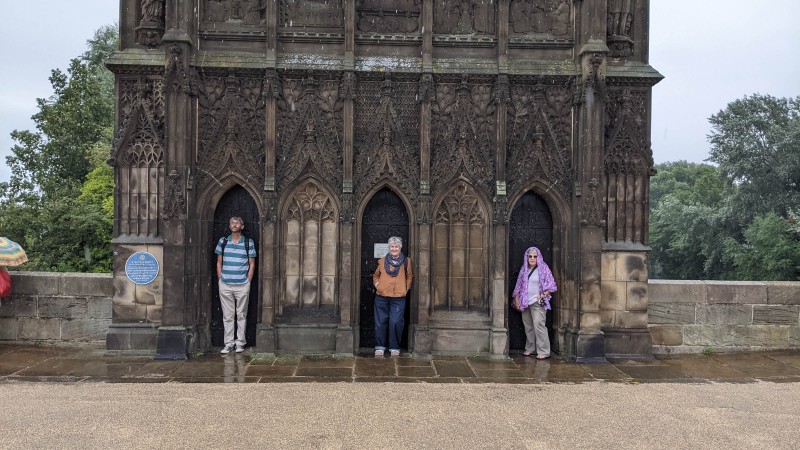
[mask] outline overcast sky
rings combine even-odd
[[[769,94],[778,97],[800,97],[800,0],[772,0],[768,2],[749,0],[651,0],[650,63],[666,77],[653,89],[652,146],[656,163],[681,160],[701,162],[708,156],[708,117],[723,109],[730,101],[755,93]],[[86,42],[97,28],[118,21],[118,0],[32,0],[28,2],[3,2],[4,25],[0,29],[0,56],[4,62],[0,77],[0,181],[7,181],[10,173],[4,160],[13,144],[9,133],[15,129],[34,129],[30,116],[37,112],[36,99],[50,96],[52,92],[48,78],[52,68],[66,69],[70,60],[86,51]]]

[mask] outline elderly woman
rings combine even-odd
[[[547,359],[550,355],[550,345],[548,333],[545,324],[545,317],[546,311],[551,309],[550,303],[551,295],[557,288],[551,271],[545,262],[539,249],[535,247],[530,247],[525,251],[524,258],[513,293],[514,302],[513,307],[521,312],[526,335],[526,345],[524,355],[531,356],[535,351],[537,359]]]
[[[373,276],[373,283],[376,289],[376,295],[374,304],[375,336],[376,341],[375,352],[375,357],[382,357],[386,350],[387,332],[389,340],[389,348],[391,356],[398,356],[404,325],[404,313],[407,294],[412,285],[413,273],[410,259],[401,252],[402,246],[402,239],[395,236],[388,239],[389,253],[379,260],[377,268]]]

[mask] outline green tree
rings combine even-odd
[[[671,195],[683,202],[689,204],[695,203],[709,206],[719,204],[723,197],[728,184],[721,174],[718,168],[709,164],[690,163],[685,161],[678,161],[656,165],[656,175],[651,178],[650,202],[655,205],[666,195]]]
[[[32,117],[37,130],[13,131],[12,136],[15,142],[11,155],[6,158],[11,174],[9,182],[0,183],[0,229],[4,235],[23,244],[31,261],[23,267],[28,270],[90,271],[110,271],[111,250],[110,241],[112,220],[109,213],[113,208],[113,177],[105,162],[111,146],[114,122],[114,87],[113,76],[102,63],[118,46],[117,26],[108,26],[97,31],[89,42],[89,48],[85,54],[70,61],[67,71],[53,70],[50,79],[54,93],[50,98],[37,100],[39,112]]]
[[[753,222],[744,232],[745,240],[743,244],[731,239],[726,240],[726,251],[731,257],[736,270],[736,278],[742,280],[790,280],[797,279],[797,270],[800,265],[800,234],[793,230],[792,223],[774,213],[757,217]]]
[[[740,213],[748,218],[748,224],[756,217],[773,212],[785,218],[790,209],[800,205],[800,98],[777,98],[767,95],[756,94],[733,102],[709,119],[712,129],[708,139],[711,144],[709,161],[717,163],[722,174],[738,187],[734,197],[741,209]]]
[[[800,99],[782,99],[761,95],[753,95],[730,103],[727,108],[709,119],[713,129],[709,137],[712,148],[709,160],[719,165],[692,164],[682,161],[655,166],[659,173],[651,179],[650,252],[650,273],[652,278],[770,280],[795,280],[798,276],[800,245],[800,227],[794,212],[800,204]]]

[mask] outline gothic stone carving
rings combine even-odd
[[[220,23],[229,22],[240,23],[245,26],[250,27],[263,25],[266,18],[266,13],[267,3],[262,0],[204,0],[203,5],[203,21],[208,22]]]
[[[626,87],[609,90],[609,100],[606,107],[606,134],[605,139],[604,180],[605,196],[607,200],[607,241],[647,243],[649,178],[652,174],[653,161],[648,139],[647,122],[647,89],[635,89]]]
[[[512,33],[517,34],[547,34],[560,37],[569,35],[571,31],[571,6],[569,1],[565,0],[511,0],[509,17]]]
[[[339,96],[339,80],[318,80],[310,73],[306,79],[285,79],[282,84],[283,90],[282,95],[277,104],[279,113],[279,135],[280,148],[277,156],[278,162],[276,169],[279,189],[283,190],[299,176],[308,173],[315,173],[337,190],[342,189],[342,167],[343,129],[342,100]]]
[[[168,176],[168,181],[166,189],[164,205],[162,209],[162,218],[166,221],[177,219],[181,220],[185,219],[186,201],[183,189],[181,185],[182,177],[176,170],[172,170]]]
[[[634,42],[631,37],[631,27],[633,20],[633,14],[635,7],[635,0],[608,0],[607,33],[607,44],[609,48],[611,57],[617,59],[630,56],[632,55]]]
[[[343,27],[343,17],[342,0],[280,0],[279,11],[279,26],[286,27],[340,28]]]
[[[141,45],[152,47],[159,45],[164,32],[164,0],[141,0],[140,8],[141,14],[141,19],[136,30],[136,41]]]
[[[170,56],[165,69],[165,79],[167,83],[174,91],[192,95],[196,95],[195,88],[194,73],[193,69],[187,68],[186,59],[182,47],[177,44],[172,44],[169,49]]]
[[[238,77],[233,72],[226,76],[207,76],[202,79],[199,86],[199,150],[196,184],[199,189],[212,180],[217,182],[220,176],[229,172],[238,174],[241,178],[258,186],[263,185],[265,112],[265,100],[263,94],[263,78]]]
[[[624,174],[647,175],[653,166],[652,152],[650,148],[646,126],[647,122],[647,99],[645,90],[634,90],[625,88],[609,90],[609,99],[606,110],[605,160],[604,164],[606,172],[612,174]]]
[[[495,6],[497,2],[482,0],[437,0],[434,4],[434,33],[441,34],[470,34],[493,35],[495,31]]]
[[[119,113],[118,132],[115,139],[115,147],[109,163],[116,168],[117,184],[116,206],[118,213],[118,235],[158,236],[158,223],[159,201],[163,192],[164,174],[165,122],[164,118],[165,110],[164,84],[162,79],[140,78],[121,78],[118,87],[118,109]]]
[[[357,19],[357,27],[360,32],[392,33],[413,33],[418,31],[422,4],[422,0],[359,0],[356,5]]]
[[[436,99],[432,106],[432,160],[431,167],[433,187],[433,192],[439,192],[455,178],[462,177],[472,180],[488,196],[492,196],[494,185],[494,165],[496,126],[496,106],[492,94],[492,86],[488,84],[470,84],[465,75],[459,83],[440,83],[436,85]]]
[[[163,166],[164,154],[164,116],[165,107],[164,84],[161,79],[149,79],[141,77],[137,79],[126,78],[120,81],[118,102],[119,118],[118,130],[115,142],[115,149],[110,161],[111,165],[126,167],[158,167]]]
[[[508,116],[507,125],[508,147],[507,170],[510,193],[526,187],[534,178],[539,178],[551,186],[567,200],[571,195],[574,177],[569,138],[571,134],[571,114],[572,98],[570,88],[566,86],[545,86],[537,84],[515,84],[511,85],[511,99],[507,110]]]
[[[488,238],[488,215],[479,199],[476,191],[463,181],[458,181],[437,206],[434,222],[434,250],[433,254],[434,308],[438,310],[486,312],[488,255],[486,251]]]
[[[354,177],[356,198],[360,201],[364,198],[366,192],[382,179],[392,180],[414,203],[419,182],[419,108],[415,101],[417,88],[416,83],[395,82],[387,78],[383,81],[367,81],[359,83],[355,106],[355,158]]]
[[[585,195],[583,202],[582,218],[580,223],[584,226],[600,226],[605,225],[605,221],[603,218],[602,204],[598,192],[600,183],[596,178],[592,178],[588,184],[588,191]]]
[[[338,219],[335,201],[313,180],[309,180],[297,188],[288,200],[284,214],[284,236],[282,241],[285,245],[283,253],[286,287],[282,305],[291,308],[310,309],[336,304],[336,291]]]

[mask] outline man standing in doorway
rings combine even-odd
[[[246,322],[251,281],[254,273],[256,251],[254,241],[243,235],[244,223],[240,217],[233,216],[229,221],[230,235],[219,240],[215,250],[217,257],[217,274],[219,281],[219,294],[223,318],[224,330],[224,347],[220,352],[226,355],[235,349],[237,353],[243,352],[246,341]],[[236,320],[236,336],[234,336],[234,320]]]

